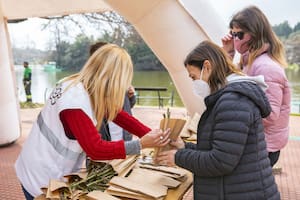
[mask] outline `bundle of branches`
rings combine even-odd
[[[90,162],[87,169],[87,177],[83,179],[78,178],[80,177],[74,178],[69,180],[70,184],[69,188],[70,187],[71,191],[80,190],[87,193],[94,190],[99,190],[104,191],[108,186],[108,182],[118,173],[116,173],[111,165],[103,162],[96,162],[90,161]]]
[[[98,193],[107,189],[109,185],[108,184],[109,182],[117,173],[113,168],[111,164],[104,162],[98,162],[90,161],[87,170],[80,172],[64,176],[65,181],[54,180],[50,180],[48,188],[42,188],[43,194],[35,198],[35,200],[57,199],[64,200],[83,200],[88,199],[90,192],[94,192],[98,191],[97,195],[101,195]]]

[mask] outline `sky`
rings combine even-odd
[[[296,0],[210,0],[212,6],[216,9],[220,16],[224,18],[226,22],[229,22],[232,15],[247,6],[251,5],[255,5],[259,7],[264,13],[267,17],[272,26],[273,25],[279,24],[287,20],[292,28],[296,23],[300,22],[300,1]]]
[[[259,7],[265,14],[269,20],[272,25],[276,25],[281,23],[287,20],[293,29],[296,23],[300,22],[300,1],[296,0],[209,0],[212,6],[224,22],[228,23],[230,19],[233,14],[247,6],[251,5],[255,5]],[[48,31],[42,31],[42,25],[45,21],[42,19],[36,18],[32,18],[28,20],[20,23],[13,24],[9,24],[8,26],[13,46],[20,48],[30,47],[34,47],[40,49],[47,49],[52,36]],[[99,36],[94,31],[93,35],[97,37]]]

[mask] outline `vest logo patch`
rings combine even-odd
[[[61,97],[62,93],[62,84],[58,84],[57,86],[52,92],[50,96],[50,99],[51,105],[54,105],[59,98]]]

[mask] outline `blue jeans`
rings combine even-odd
[[[23,192],[25,196],[26,200],[32,200],[35,198],[28,192],[27,191],[23,186],[24,185],[21,185]]]

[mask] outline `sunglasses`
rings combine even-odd
[[[234,38],[239,38],[237,39],[242,40],[244,37],[245,32],[241,31],[238,32],[234,32],[230,31],[230,33],[233,37]]]

